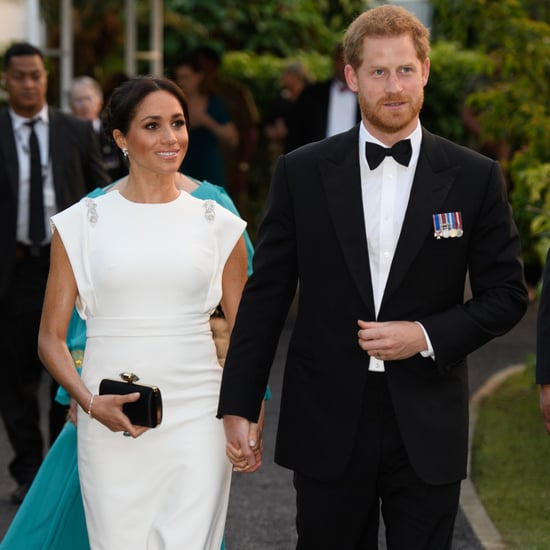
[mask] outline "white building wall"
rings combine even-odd
[[[25,2],[20,0],[0,0],[0,49],[4,50],[9,43],[16,40],[26,40],[25,7]]]
[[[11,43],[15,41],[27,41],[38,47],[42,46],[44,39],[44,27],[40,19],[39,0],[0,0],[0,51],[2,51]]]

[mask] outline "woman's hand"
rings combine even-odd
[[[261,467],[263,451],[263,430],[265,418],[265,401],[263,401],[261,406],[259,418],[257,423],[250,422],[247,440],[250,450],[254,453],[255,464],[251,466],[250,465],[241,448],[236,447],[234,444],[228,442],[226,450],[227,455],[234,468],[234,472],[248,473],[252,473],[256,471]]]
[[[112,395],[108,394],[102,395],[94,395],[90,410],[90,416],[103,424],[113,432],[122,432],[127,435],[137,438],[150,428],[148,427],[133,425],[127,416],[123,413],[122,408],[124,404],[137,401],[141,396],[137,391],[126,395]]]
[[[69,407],[67,415],[67,420],[77,426],[77,416],[78,404],[75,399],[71,398]]]

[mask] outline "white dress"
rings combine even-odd
[[[119,550],[162,549],[219,550],[223,535],[230,485],[231,467],[226,455],[222,422],[215,418],[222,370],[218,363],[208,319],[221,298],[221,275],[226,260],[244,230],[245,222],[212,201],[202,201],[182,192],[176,200],[161,204],[132,203],[113,191],[94,199],[84,199],[51,219],[67,250],[78,286],[77,308],[87,324],[87,342],[81,379],[92,393],[97,393],[101,378],[118,378],[119,372],[130,371],[138,375],[141,383],[159,386],[162,393],[164,410],[162,424],[136,439],[112,432],[80,410],[78,420],[78,464],[91,549]]]

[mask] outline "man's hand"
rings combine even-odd
[[[428,346],[422,329],[417,323],[408,321],[372,322],[367,322],[359,320],[358,342],[360,347],[371,356],[374,356],[384,361],[401,360],[409,358],[420,352],[427,350]]]
[[[245,418],[233,415],[224,415],[223,420],[226,437],[226,453],[230,461],[234,467],[234,471],[251,473],[257,470],[261,464],[261,450],[262,448],[261,435],[258,431],[258,425]]]
[[[540,408],[543,418],[547,433],[550,434],[550,384],[544,384],[540,386]]]

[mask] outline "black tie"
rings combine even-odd
[[[30,154],[30,188],[29,211],[29,235],[32,245],[37,246],[41,244],[45,237],[44,201],[43,196],[43,187],[42,168],[39,144],[37,136],[34,129],[34,125],[41,119],[34,119],[26,123],[30,128],[29,148]]]
[[[379,166],[386,156],[391,156],[399,163],[405,166],[408,166],[412,153],[411,140],[407,139],[398,142],[390,148],[386,148],[374,143],[367,141],[365,151],[368,164],[371,170],[373,170]]]

